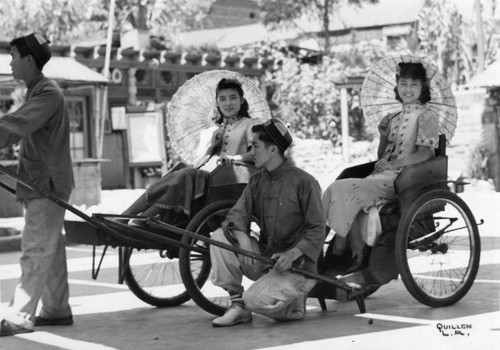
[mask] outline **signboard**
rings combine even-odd
[[[122,106],[118,107],[112,107],[111,110],[111,121],[112,129],[115,130],[126,130],[127,124],[126,119],[126,108]]]
[[[164,142],[163,121],[162,114],[158,112],[146,112],[142,113],[131,113],[127,114],[127,119],[129,162],[132,165],[148,165],[152,163],[165,163],[165,151]]]

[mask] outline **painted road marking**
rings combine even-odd
[[[50,333],[36,330],[36,332],[24,334],[14,335],[17,337],[34,342],[41,344],[53,346],[57,347],[61,349],[82,350],[116,350],[116,348],[109,347],[101,344],[84,341],[76,340],[69,338]]]

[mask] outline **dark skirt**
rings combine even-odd
[[[187,215],[191,215],[192,203],[194,200],[206,195],[207,187],[207,183],[209,179],[210,173],[206,171],[197,169],[191,167],[187,167],[174,172],[165,174],[160,180],[149,187],[146,192],[146,200],[148,205],[161,209],[165,209],[183,212]]]

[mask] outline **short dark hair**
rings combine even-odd
[[[244,92],[241,84],[238,80],[229,78],[222,78],[218,83],[216,87],[216,100],[221,90],[226,90],[230,89],[235,90],[243,101],[241,108],[238,114],[243,117],[251,118],[248,111],[249,110],[249,106],[247,101],[244,97]],[[223,120],[223,116],[221,112],[217,106],[218,113],[218,117],[215,121],[216,124],[221,124]]]
[[[408,78],[416,80],[420,80],[422,83],[422,91],[419,97],[419,101],[424,104],[431,101],[431,96],[429,84],[427,77],[427,73],[422,63],[418,62],[412,62],[406,63],[401,61],[398,65],[398,71],[396,74],[396,82],[398,83],[401,78]],[[399,102],[403,102],[400,96],[396,85],[394,89],[395,93],[395,97]]]
[[[282,157],[283,156],[284,158],[284,152],[271,137],[270,137],[263,124],[257,124],[252,127],[252,131],[253,133],[258,135],[258,139],[262,141],[266,146],[266,148],[267,148],[272,145],[277,146],[278,149]]]

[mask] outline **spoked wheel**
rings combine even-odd
[[[173,246],[171,249],[165,250],[122,248],[127,256],[128,265],[125,271],[124,278],[130,290],[141,300],[151,305],[159,307],[165,307],[178,306],[191,299],[182,281],[179,269],[178,248]],[[183,227],[187,224],[183,217],[175,218],[171,218],[168,219],[174,226]]]
[[[180,249],[179,256],[181,277],[191,297],[195,302],[199,306],[207,312],[217,315],[222,315],[230,305],[230,300],[227,292],[211,283],[211,265],[209,251],[209,244],[184,235],[182,241],[192,246],[196,246],[205,249],[207,253],[201,253],[185,249]],[[220,228],[229,210],[235,204],[235,200],[224,200],[208,205],[194,216],[188,225],[186,229],[197,234],[209,237],[211,233]]]
[[[464,297],[471,287],[478,272],[480,257],[480,240],[476,222],[470,210],[463,200],[455,194],[446,190],[436,189],[423,194],[413,201],[401,218],[396,238],[396,262],[404,284],[412,296],[420,302],[432,307],[440,307],[454,304]]]
[[[129,248],[125,248],[130,256],[128,262],[128,267],[125,272],[124,278],[130,290],[141,300],[153,306],[162,307],[177,306],[182,304],[190,299],[180,275],[178,258],[169,256],[168,250],[140,250]]]

